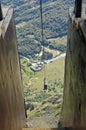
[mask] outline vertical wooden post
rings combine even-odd
[[[0,22],[3,18],[2,9],[1,4],[0,2]]]
[[[65,72],[64,87],[63,110],[62,109],[61,122],[63,127],[74,127],[80,128],[86,128],[86,36],[86,32],[85,30],[86,26],[86,22],[83,20],[81,18],[79,22],[77,18],[76,20],[76,17],[72,22],[72,18],[69,17],[69,25],[68,34],[68,38],[67,43],[68,41],[67,48],[67,52],[65,64]],[[83,29],[81,26],[80,28],[80,23],[78,23],[82,21],[82,23],[85,22],[85,24],[83,24]],[[77,27],[77,23],[79,24],[78,29]]]
[[[75,16],[76,18],[81,17],[82,9],[82,0],[75,0],[75,5],[74,10]]]
[[[13,15],[13,9],[11,8],[9,9],[8,9],[7,13],[2,23],[2,25],[0,24],[1,27],[0,28],[2,28],[2,31],[0,35],[0,130],[22,130],[24,118],[24,102],[22,88],[21,78],[20,71],[19,61],[18,54],[16,38],[15,27]]]

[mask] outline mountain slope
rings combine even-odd
[[[15,0],[14,2],[15,18],[17,30],[18,43],[20,55],[21,54],[25,56],[32,55],[34,56],[35,53],[39,53],[41,50],[41,46],[42,42],[41,41],[41,34],[40,11],[39,0]],[[51,43],[46,40],[48,39],[54,38],[61,37],[67,34],[67,25],[68,13],[68,9],[72,4],[73,6],[73,0],[42,0],[43,4],[43,22],[44,30],[45,44],[49,45],[54,43],[51,42]],[[4,4],[13,4],[11,0],[5,0],[6,1],[2,3]]]

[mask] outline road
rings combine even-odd
[[[45,63],[47,63],[47,64],[54,61],[66,56],[66,53],[64,53],[50,60],[46,60]]]
[[[56,58],[52,58],[51,60],[45,60],[44,62],[47,64],[59,59],[66,56],[66,53],[62,53],[64,54],[59,54],[61,55],[54,57]],[[27,60],[29,61],[29,58],[28,58],[24,56],[20,56],[23,57]]]

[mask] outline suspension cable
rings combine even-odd
[[[43,54],[41,55],[44,55],[44,33],[43,20],[43,11],[42,4],[42,0],[40,0],[40,8],[41,20],[41,30],[42,42],[42,48]],[[46,80],[45,73],[46,72],[45,69],[45,62],[44,65],[44,80],[43,78],[44,82],[44,86],[46,84]],[[41,60],[42,60],[42,59],[41,58]]]
[[[42,11],[43,13],[42,6],[42,0],[40,0],[40,8],[41,20],[41,29],[42,41],[43,42],[44,42],[44,38],[43,25],[43,18]],[[42,44],[43,44],[44,43],[42,43]]]

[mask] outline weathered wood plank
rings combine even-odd
[[[17,49],[16,40],[16,36],[14,23],[13,14],[13,9],[11,8],[6,15],[6,16],[2,24],[2,34],[0,36],[0,130],[20,130],[22,129],[22,125],[24,118],[24,103],[22,91],[21,77],[20,72],[19,62]]]
[[[86,28],[86,24],[83,24],[83,25],[82,31],[83,29],[84,34],[84,36],[81,30],[81,26],[77,28],[75,20],[73,22],[71,18],[69,18],[69,25],[68,36],[67,53],[66,58],[65,71],[64,88],[64,98],[62,114],[61,119],[61,123],[63,127],[77,127],[78,129],[80,128],[81,130],[85,128],[86,128],[86,42],[85,33],[85,29],[84,31],[83,28],[85,28]]]

